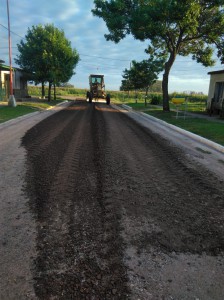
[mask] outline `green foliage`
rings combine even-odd
[[[149,0],[145,1],[129,0],[115,0],[111,1],[99,0],[94,0],[95,7],[92,11],[94,15],[102,18],[105,22],[110,33],[105,35],[106,39],[111,40],[117,43],[127,35],[132,34],[134,38],[142,41],[149,40],[150,44],[146,52],[158,58],[167,59],[164,65],[163,88],[163,106],[164,110],[169,110],[168,81],[170,71],[177,55],[187,56],[192,54],[192,58],[206,66],[210,66],[214,64],[214,60],[212,58],[213,50],[211,46],[213,44],[217,45],[220,41],[220,37],[223,36],[224,18],[223,8],[219,6],[224,4],[223,1],[189,0],[169,0]]]
[[[220,59],[220,60],[223,65],[224,61],[224,49],[223,51],[224,47],[224,37],[222,36],[220,40],[217,44],[218,53],[217,54]]]
[[[161,105],[162,103],[162,95],[157,94],[153,94],[152,93],[151,98],[150,104],[155,105]]]
[[[160,80],[156,80],[156,82],[151,86],[150,87],[150,92],[153,93],[162,93],[162,81]]]
[[[50,103],[46,101],[41,101],[41,100],[37,102],[28,102],[30,101],[20,103],[18,102],[16,107],[10,107],[6,104],[5,106],[1,106],[0,109],[0,123],[6,122],[7,121],[27,114],[32,113],[36,111],[47,109],[63,101],[53,101]]]
[[[162,93],[162,81],[160,80],[156,80],[156,82],[151,85],[150,88],[150,92],[153,93]],[[126,91],[131,90],[129,91],[133,90],[133,87],[130,89],[127,88],[127,86],[123,85],[123,81],[122,79],[122,84],[120,88],[120,91]],[[143,89],[138,89],[135,93],[141,93],[145,90]],[[128,82],[127,80],[126,82]]]
[[[46,26],[41,25],[35,26],[28,30],[25,40],[21,40],[20,44],[17,45],[18,47],[19,54],[15,60],[18,65],[23,69],[29,72],[33,76],[29,79],[33,79],[37,83],[41,83],[48,82],[52,84],[58,84],[68,82],[74,73],[74,69],[79,61],[79,56],[76,50],[71,48],[71,43],[67,39],[63,31],[58,29],[51,24],[44,25]]]
[[[153,85],[156,81],[158,77],[158,72],[159,74],[162,70],[164,61],[161,59],[154,59],[151,55],[148,60],[144,60],[140,62],[132,61],[132,65],[130,69],[125,69],[123,73],[124,73],[123,76],[124,80],[122,82],[122,88],[127,90],[131,89],[138,90],[145,90],[147,95],[149,87]]]
[[[21,116],[26,114],[34,112],[39,109],[33,107],[27,106],[23,106],[17,105],[17,107],[16,108],[7,106],[0,107],[0,123],[6,122],[7,121]]]

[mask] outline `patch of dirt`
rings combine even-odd
[[[35,220],[37,229],[36,246],[37,253],[33,273],[35,294],[40,299],[208,299],[224,299],[224,260],[223,256],[224,244],[224,183],[207,171],[188,160],[180,150],[150,131],[138,125],[124,114],[104,104],[96,103],[91,104],[80,101],[44,120],[28,131],[21,142],[27,151],[26,162],[26,192],[29,199],[29,206]]]

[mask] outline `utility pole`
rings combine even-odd
[[[16,107],[16,102],[15,98],[13,94],[13,78],[12,61],[12,55],[11,38],[10,22],[9,7],[9,0],[5,0],[7,1],[7,7],[8,25],[8,38],[9,50],[9,54],[10,72],[10,93],[8,102],[8,106],[15,107]]]
[[[131,84],[130,78],[130,74],[129,72],[128,81],[128,99],[130,96],[130,82]],[[132,63],[132,62],[130,62],[130,69],[131,71]]]

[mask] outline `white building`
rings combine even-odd
[[[215,71],[207,73],[210,75],[210,83],[209,88],[207,105],[207,109],[213,113],[218,113],[221,111],[219,110],[224,110],[224,70],[219,70],[221,71]]]
[[[28,96],[27,84],[28,76],[27,78],[27,73],[22,70],[17,68],[13,68],[13,93],[16,99],[17,98],[24,98]],[[10,79],[10,67],[5,65],[0,64],[0,100],[4,100],[7,101],[9,97],[10,91],[10,87],[9,83]]]

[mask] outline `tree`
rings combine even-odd
[[[133,60],[131,66],[130,70],[125,69],[124,73],[123,78],[128,81],[129,86],[133,87],[133,89],[138,90],[143,89],[141,90],[145,90],[145,104],[146,106],[146,101],[148,94],[149,88],[155,83],[158,78],[158,74],[162,71],[164,62],[163,59],[159,59],[155,60],[154,61],[153,56],[151,56],[150,59],[141,61],[142,62],[137,62]]]
[[[128,95],[129,95],[129,91],[131,90],[135,90],[133,89],[135,88],[132,81],[130,77],[130,70],[126,69],[123,72],[123,76],[122,74],[123,79],[121,83],[121,85],[120,90],[127,91],[128,91]]]
[[[106,23],[109,33],[105,35],[107,40],[111,40],[117,43],[127,35],[132,34],[134,38],[142,41],[149,40],[150,44],[146,52],[157,57],[161,57],[166,58],[164,69],[162,88],[163,90],[163,109],[167,111],[169,107],[168,84],[169,74],[177,55],[187,56],[192,54],[192,58],[205,66],[210,66],[214,64],[212,57],[213,51],[211,45],[217,43],[223,34],[224,16],[222,7],[224,0],[215,0],[211,1],[205,0],[127,0],[112,0],[114,1],[95,0],[95,9],[92,10],[93,14],[103,19]]]
[[[51,100],[51,86],[67,82],[74,74],[74,70],[79,60],[79,56],[76,50],[71,48],[71,43],[66,38],[63,30],[59,30],[51,24],[34,26],[30,30],[28,27],[28,32],[24,40],[21,40],[20,44],[17,45],[18,47],[19,54],[15,60],[18,65],[25,70],[33,74],[33,79],[36,84],[41,83],[42,85],[42,96],[44,96],[44,86],[45,82],[49,82],[49,88],[48,99]]]

